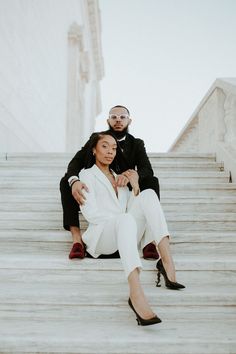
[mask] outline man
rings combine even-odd
[[[138,174],[140,189],[141,191],[150,188],[154,190],[160,200],[158,179],[154,176],[152,168],[145,149],[143,140],[134,137],[127,132],[131,121],[129,110],[123,106],[118,105],[111,108],[109,112],[109,117],[107,121],[109,128],[117,139],[119,144],[117,151],[118,161],[118,165],[112,167],[118,175],[117,182],[118,187],[129,185],[129,178],[130,174]],[[83,193],[83,189],[89,192],[86,185],[78,178],[79,172],[85,167],[84,163],[89,144],[90,139],[85,145],[74,157],[70,162],[65,176],[61,179],[60,186],[63,211],[63,225],[65,229],[71,232],[73,241],[73,245],[68,258],[84,258],[85,251],[81,236],[79,218],[79,205],[84,203],[85,199]],[[155,247],[152,243],[143,248],[144,258],[151,258],[158,259],[159,256]]]

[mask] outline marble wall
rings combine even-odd
[[[46,0],[42,1],[34,0],[1,0],[0,5],[0,114],[0,152],[31,151],[77,151],[94,129],[95,118],[101,109],[99,82],[103,76],[103,60],[101,50],[101,39],[100,14],[97,0]]]
[[[217,161],[223,161],[226,167],[232,172],[233,179],[236,183],[236,78],[231,78],[229,79],[220,79],[216,80],[197,108],[190,119],[186,124],[181,132],[169,150],[171,152],[185,152],[190,151],[195,152],[216,153]]]

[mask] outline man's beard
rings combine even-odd
[[[109,128],[109,130],[113,133],[115,137],[119,140],[125,137],[126,135],[129,131],[128,126],[121,131],[116,131],[112,128],[110,124],[108,122]]]

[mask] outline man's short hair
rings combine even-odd
[[[110,109],[109,114],[111,110],[115,108],[124,108],[127,112],[129,116],[130,114],[130,113],[127,107],[126,107],[122,105],[118,105],[114,106]]]

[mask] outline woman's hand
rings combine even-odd
[[[122,175],[118,175],[116,179],[116,183],[117,187],[123,187],[127,186],[127,185],[129,182],[129,180],[125,175],[121,174]]]
[[[139,176],[137,172],[138,171],[132,170],[134,169],[130,169],[126,171],[121,174],[127,177],[133,189],[135,195],[138,195],[139,193]]]
[[[83,189],[89,192],[87,187],[86,184],[85,184],[78,180],[79,181],[74,182],[72,186],[72,194],[74,198],[78,203],[78,204],[83,205],[86,199],[83,193]]]

